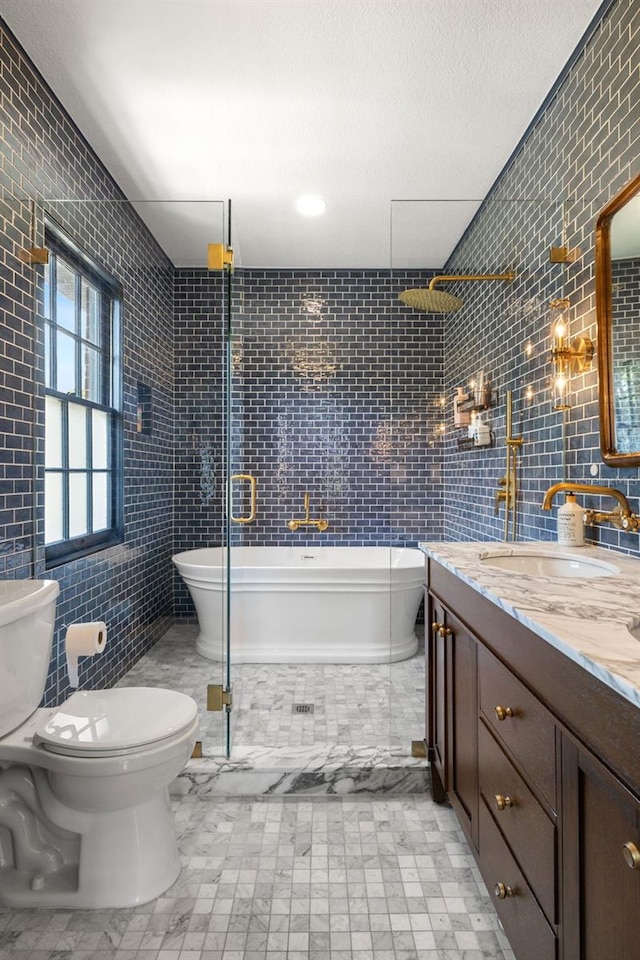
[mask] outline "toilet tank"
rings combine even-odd
[[[0,736],[4,736],[24,722],[39,705],[44,692],[50,658],[55,617],[56,599],[59,593],[58,581],[40,580],[0,580]]]

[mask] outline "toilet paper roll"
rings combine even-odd
[[[106,643],[107,628],[105,623],[101,621],[72,624],[67,628],[65,638],[65,648],[68,674],[70,687],[78,688],[78,657],[83,656],[92,656],[104,651]]]

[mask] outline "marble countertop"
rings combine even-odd
[[[629,631],[640,626],[640,561],[600,547],[566,548],[552,542],[510,543],[490,542],[425,542],[417,544],[423,552],[449,570],[470,586],[635,705],[640,707],[640,628],[635,638]],[[586,579],[540,576],[497,569],[481,558],[486,552],[501,553],[525,548],[533,552],[599,560],[615,566],[619,572],[611,576]]]

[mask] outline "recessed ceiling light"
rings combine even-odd
[[[306,195],[298,198],[295,205],[298,212],[304,215],[311,216],[318,216],[325,212],[326,208],[326,202],[320,197],[312,195]]]

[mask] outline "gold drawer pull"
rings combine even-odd
[[[439,622],[435,621],[437,622],[433,622],[431,626],[432,632],[438,632],[442,627],[443,629],[443,624]]]
[[[627,865],[632,869],[636,870],[640,869],[640,850],[634,842],[630,841],[623,845],[623,856]]]
[[[515,896],[513,888],[500,882],[495,884],[494,889],[494,893],[496,897],[500,900],[504,900],[511,897]]]
[[[443,626],[440,626],[438,633],[441,638],[448,637],[446,636],[451,636],[452,632],[451,629],[447,628]]]
[[[499,705],[495,707],[495,711],[498,721],[503,721],[507,718],[514,718],[514,712],[511,707],[504,707]]]
[[[506,808],[511,807],[514,805],[511,797],[498,794],[499,795],[495,795],[495,800],[496,806],[499,811],[502,811]]]

